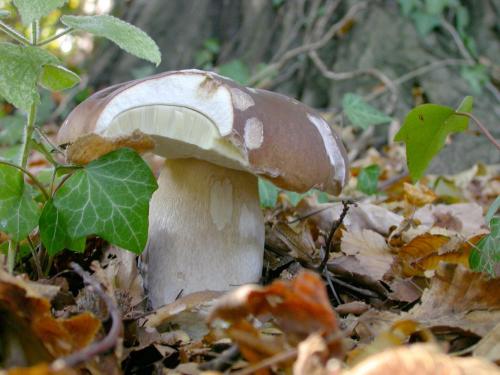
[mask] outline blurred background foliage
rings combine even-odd
[[[233,0],[69,0],[62,9],[54,12],[42,21],[43,39],[64,29],[58,20],[61,14],[113,14],[143,29],[157,41],[163,54],[163,61],[159,68],[123,52],[104,40],[94,41],[90,35],[72,33],[48,45],[68,67],[83,77],[80,85],[64,93],[43,93],[38,122],[45,125],[48,133],[53,132],[73,107],[98,89],[123,81],[140,78],[166,70],[192,68],[215,70],[242,83],[285,93],[322,110],[330,123],[340,131],[353,160],[371,146],[380,148],[389,142],[409,109],[427,101],[455,107],[463,96],[471,94],[476,97],[475,114],[487,124],[495,136],[499,138],[500,97],[498,89],[500,82],[500,2],[495,0]],[[454,142],[435,160],[432,171],[448,173],[462,170],[477,162],[500,163],[498,152],[472,131],[454,137]],[[15,112],[9,104],[2,102],[0,109],[0,154],[5,157],[13,153],[21,136],[20,127],[24,114]],[[3,21],[27,33],[13,8],[11,0],[0,0],[0,9],[10,10],[12,15]]]

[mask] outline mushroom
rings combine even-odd
[[[132,147],[140,151],[151,149],[156,154],[165,158],[158,181],[159,186],[150,203],[148,244],[143,255],[143,273],[151,304],[154,308],[173,301],[181,292],[185,294],[202,290],[227,290],[234,286],[259,281],[263,264],[264,224],[259,204],[257,175],[263,177],[284,189],[302,192],[315,188],[334,194],[340,192],[348,177],[347,157],[340,139],[316,111],[291,98],[264,90],[247,88],[214,73],[195,70],[184,70],[165,73],[111,87],[96,93],[74,109],[62,126],[58,135],[59,143],[69,144],[68,157],[74,161],[85,163],[98,155],[120,146]]]

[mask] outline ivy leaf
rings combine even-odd
[[[362,192],[368,195],[372,195],[378,192],[378,181],[381,171],[378,165],[374,164],[369,166],[362,169],[358,176],[357,183],[357,189]]]
[[[237,82],[244,85],[249,81],[250,77],[250,71],[247,65],[239,59],[235,59],[219,66],[218,71],[221,75],[232,79]]]
[[[30,25],[34,21],[38,20],[43,17],[49,15],[52,11],[57,9],[63,6],[68,0],[14,0],[14,4],[19,11],[23,24]]]
[[[342,105],[345,112],[352,124],[361,128],[366,129],[371,126],[390,122],[393,119],[366,103],[360,95],[349,93],[343,96]]]
[[[43,67],[42,72],[39,79],[39,83],[45,88],[51,91],[62,91],[70,88],[74,86],[80,82],[80,78],[79,76],[63,66],[59,65],[48,64]]]
[[[39,224],[41,240],[50,256],[55,256],[62,250],[66,248],[79,252],[83,252],[85,248],[86,239],[85,237],[74,239],[68,234],[67,226],[59,210],[54,205],[53,200],[49,200],[44,207],[39,220]]]
[[[258,181],[258,186],[260,201],[261,206],[271,208],[275,206],[278,197],[279,189],[273,184],[265,179],[259,178]]]
[[[39,103],[39,95],[36,88],[36,84],[44,65],[49,64],[58,64],[57,58],[45,50],[29,46],[19,46],[9,43],[0,43],[0,94],[9,102],[18,108],[28,111],[33,102]]]
[[[403,142],[406,144],[407,162],[411,178],[415,181],[421,178],[429,165],[432,159],[441,149],[444,145],[447,135],[454,132],[461,132],[467,129],[469,120],[466,116],[455,115],[455,110],[449,107],[433,104],[423,104],[410,111],[406,117],[402,127],[393,140]],[[473,97],[467,96],[456,111],[461,112],[468,112],[472,111]]]
[[[99,15],[97,16],[63,16],[60,21],[67,26],[78,30],[82,30],[88,32],[97,36],[106,38],[117,44],[122,49],[138,57],[154,63],[158,66],[161,61],[161,54],[157,45],[145,32],[130,24],[112,16],[106,15]]]
[[[72,238],[76,239],[93,234],[97,235],[118,246],[137,253],[141,253],[146,244],[148,233],[148,215],[150,198],[157,187],[157,183],[148,166],[137,153],[129,149],[119,149],[103,156],[74,173],[54,195],[54,204],[65,222],[68,235]]]
[[[471,253],[469,260],[470,267],[475,271],[487,272],[494,277],[495,275],[495,268],[498,263],[500,263],[500,217],[493,217],[490,222],[490,232],[487,236],[483,237],[477,245],[477,249],[474,249]]]
[[[495,200],[490,206],[485,217],[485,219],[486,223],[490,223],[496,213],[500,208],[500,196],[498,196]]]
[[[18,241],[25,238],[36,227],[40,213],[40,209],[33,199],[32,193],[29,185],[25,184],[22,173],[15,168],[5,165],[0,165],[0,230],[11,235],[14,240]]]

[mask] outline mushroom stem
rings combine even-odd
[[[154,194],[150,206],[149,241],[145,252],[144,277],[151,305],[155,308],[173,301],[181,293],[186,294],[203,290],[216,290],[223,291],[242,284],[258,281],[262,271],[264,240],[264,221],[259,205],[257,178],[249,173],[218,166],[205,161],[190,158],[169,160],[165,162],[158,180],[159,188]]]

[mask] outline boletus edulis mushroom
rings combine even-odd
[[[108,88],[93,95],[73,110],[59,131],[58,140],[60,144],[69,144],[67,152],[71,161],[83,163],[118,146],[132,147],[140,151],[149,150],[165,158],[158,181],[159,187],[152,197],[149,216],[149,240],[143,256],[145,285],[152,308],[174,301],[181,291],[185,294],[202,290],[227,290],[234,286],[258,281],[263,266],[264,224],[259,202],[257,176],[261,176],[283,189],[302,192],[315,188],[337,195],[346,182],[348,174],[347,157],[341,141],[323,118],[313,109],[291,98],[264,90],[248,88],[215,73],[196,70],[168,72]]]

